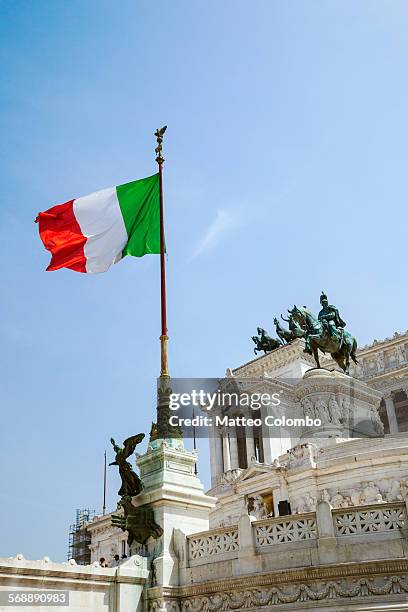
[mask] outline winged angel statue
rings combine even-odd
[[[127,496],[131,497],[139,494],[143,489],[143,484],[139,477],[134,471],[131,464],[127,460],[134,452],[137,445],[144,439],[145,435],[143,432],[126,439],[123,443],[123,448],[117,445],[112,437],[110,441],[116,454],[115,461],[108,465],[118,465],[121,479],[121,486],[118,495],[122,497]]]

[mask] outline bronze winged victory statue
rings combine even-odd
[[[127,460],[134,452],[137,445],[144,439],[145,435],[144,432],[130,437],[125,440],[122,447],[118,446],[112,437],[110,441],[116,454],[115,461],[110,463],[109,465],[117,465],[119,468],[119,474],[121,478],[121,486],[117,494],[122,497],[127,496],[134,496],[139,494],[143,489],[143,484],[139,477],[134,471],[131,465]]]

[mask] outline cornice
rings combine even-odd
[[[275,586],[307,582],[311,581],[330,580],[370,577],[374,575],[385,576],[399,573],[408,572],[408,559],[403,558],[360,562],[355,562],[325,565],[292,569],[279,570],[258,574],[240,576],[224,579],[207,581],[203,583],[173,587],[147,589],[148,599],[160,597],[181,598],[203,595],[210,595],[225,591],[243,590],[249,588]]]
[[[375,340],[370,344],[362,346],[357,352],[357,355],[364,355],[377,350],[377,349],[382,348],[382,349],[388,346],[393,346],[399,343],[408,341],[408,330],[401,333],[396,331],[391,338],[388,337],[384,339],[379,341]]]
[[[373,382],[378,382],[390,380],[395,380],[407,378],[408,380],[408,364],[405,365],[392,367],[383,372],[376,372],[364,376],[363,380],[369,384]]]
[[[305,344],[303,340],[299,339],[289,344],[283,345],[267,354],[256,358],[232,370],[233,376],[245,376],[258,375],[263,371],[272,370],[290,363],[300,357],[307,362],[314,366],[314,361],[313,357],[304,352],[304,348]]]
[[[337,371],[333,371],[333,377],[323,376],[305,377],[301,379],[295,389],[296,397],[299,402],[306,396],[312,393],[347,393],[352,397],[359,400],[370,403],[376,402],[381,400],[381,392],[371,386],[368,386],[363,382],[355,378],[347,376]]]

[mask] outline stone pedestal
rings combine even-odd
[[[143,600],[142,593],[149,574],[147,567],[147,559],[135,555],[123,562],[117,567],[115,579],[117,584],[116,591],[116,610],[119,612],[143,612]],[[137,572],[139,578],[134,578]]]
[[[214,508],[216,499],[205,495],[202,484],[195,473],[197,454],[186,450],[181,439],[160,440],[150,442],[147,452],[143,455],[138,456],[137,462],[145,489],[142,493],[133,499],[133,504],[138,507],[148,503],[153,510],[156,522],[163,528],[163,535],[157,540],[151,539],[148,543],[148,552],[154,567],[152,586],[164,587],[177,585],[179,580],[179,564],[183,562],[184,551],[182,546],[178,546],[177,542],[183,539],[178,537],[178,533],[188,534],[207,530],[209,526],[209,511]]]
[[[305,373],[301,382],[297,384],[296,391],[297,399],[300,405],[300,415],[306,418],[319,419],[321,423],[319,426],[307,427],[303,432],[300,438],[300,442],[313,442],[319,446],[323,446],[352,438],[365,437],[381,437],[383,433],[383,427],[378,413],[378,409],[381,399],[381,394],[363,382],[340,372],[314,368]]]

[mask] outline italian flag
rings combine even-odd
[[[160,208],[159,173],[155,175],[111,188],[105,189],[55,206],[44,212],[39,213],[38,218],[40,236],[45,248],[51,252],[52,258],[47,270],[52,271],[65,267],[78,272],[89,273],[98,273],[107,271],[112,264],[116,263],[126,255],[132,255],[138,257],[151,253],[155,254],[160,253]]]

